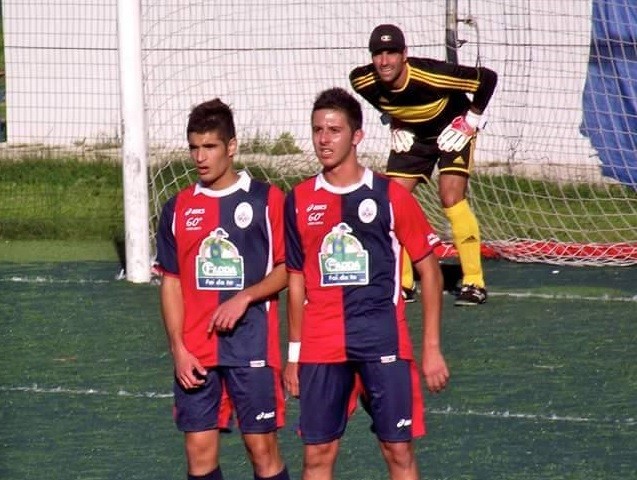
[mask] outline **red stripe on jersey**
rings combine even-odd
[[[218,226],[220,217],[219,200],[203,195],[194,195],[194,185],[179,193],[176,199],[173,232],[179,232],[177,239],[177,254],[179,261],[182,286],[182,292],[184,299],[184,320],[183,337],[185,346],[199,361],[203,366],[208,367],[217,365],[217,335],[209,335],[207,331],[210,319],[219,302],[219,292],[215,290],[198,290],[195,282],[197,265],[195,259],[202,240],[201,231],[207,232],[212,230]]]

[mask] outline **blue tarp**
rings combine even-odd
[[[580,132],[589,138],[593,147],[597,150],[602,166],[602,175],[615,179],[637,190],[637,0],[592,0],[592,27],[590,53],[587,75],[583,93],[583,117]]]

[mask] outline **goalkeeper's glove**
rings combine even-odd
[[[457,116],[441,133],[438,137],[437,141],[439,149],[447,152],[456,151],[461,151],[476,133],[480,122],[481,116],[469,110],[464,116]]]
[[[398,153],[404,152],[408,152],[411,148],[414,142],[415,134],[407,130],[405,130],[396,128],[391,130],[391,149]]]

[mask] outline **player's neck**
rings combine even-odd
[[[406,85],[409,77],[409,70],[410,68],[408,63],[405,63],[402,69],[400,75],[396,79],[390,86],[390,89],[394,91],[398,90],[402,90]]]
[[[206,184],[207,183],[202,182],[202,185],[208,189],[217,191],[224,190],[234,185],[240,178],[238,173],[233,169],[229,169],[220,176],[216,178],[212,181]]]
[[[330,184],[338,188],[346,187],[353,185],[361,181],[365,170],[365,167],[359,164],[355,156],[352,160],[338,165],[332,168],[327,169],[323,169],[322,173],[325,180]]]

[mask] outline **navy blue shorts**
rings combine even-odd
[[[333,364],[300,364],[299,374],[300,388],[300,432],[304,444],[322,444],[341,438],[346,428],[349,413],[348,408],[352,394],[360,393],[365,409],[372,419],[372,428],[379,440],[387,442],[404,442],[424,434],[424,406],[417,368],[413,361],[397,359],[389,362],[349,362]],[[357,376],[363,389],[357,393]]]
[[[173,389],[174,393],[174,417],[178,430],[185,432],[195,432],[227,427],[227,421],[233,409],[236,413],[238,425],[242,433],[269,433],[283,426],[285,405],[281,375],[279,370],[267,366],[263,367],[217,367],[209,369],[204,384],[200,388],[185,390],[175,378]]]

